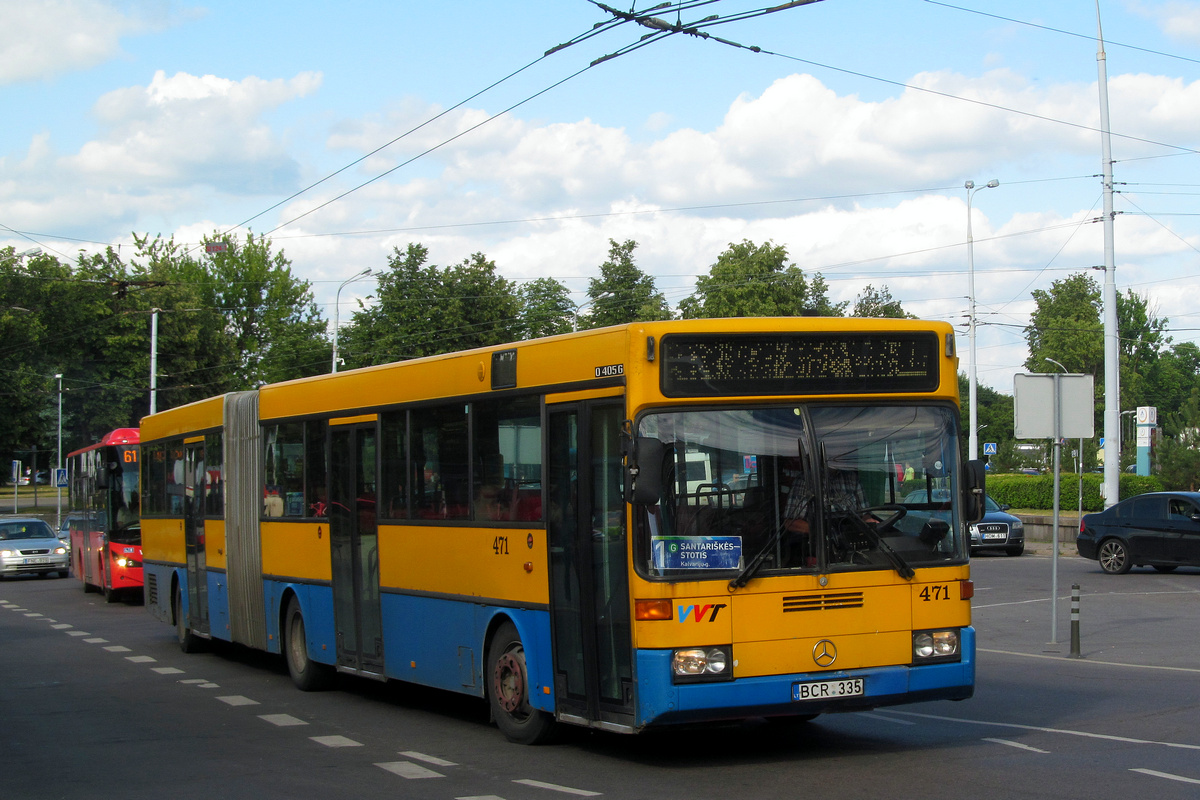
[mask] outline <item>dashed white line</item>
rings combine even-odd
[[[1021,743],[999,738],[984,737],[983,741],[991,742],[1029,751],[1043,754],[1051,752]]]
[[[537,788],[541,788],[579,796],[598,796],[602,793],[574,788],[528,779],[519,779],[512,782]]]
[[[76,630],[67,631],[67,635],[76,637],[83,636],[90,636],[91,634],[87,632]]]
[[[74,627],[68,623],[58,623],[51,626],[54,629],[62,630]]]
[[[455,800],[503,800],[505,799],[495,795],[486,795],[484,796],[467,796],[455,798]]]
[[[125,659],[135,663],[152,663],[158,661],[154,657],[142,655],[140,656],[129,656]]]
[[[165,675],[170,674],[183,674],[184,670],[174,667],[157,667],[152,669],[154,672]]]
[[[215,698],[231,706],[238,706],[259,705],[260,703],[244,696],[238,695],[233,696],[222,696]]]
[[[308,722],[287,714],[269,714],[265,715],[259,715],[259,718],[274,725],[281,727],[292,726],[304,726],[309,724]]]
[[[325,736],[310,737],[311,740],[319,744],[329,747],[362,747],[362,743],[356,741],[340,735],[329,735]]]
[[[425,762],[437,766],[446,767],[457,766],[457,763],[414,751],[404,751],[399,753],[401,755],[411,759]]]
[[[198,684],[207,683],[209,679],[197,678],[190,679],[183,679],[179,681],[182,684]]]
[[[1162,778],[1190,784],[1200,784],[1200,779],[1191,778],[1144,768],[1134,768],[1129,771],[1132,771],[1150,776]]]
[[[916,723],[911,721],[883,715],[863,712],[856,715],[858,717],[862,717],[889,722],[894,724],[907,725],[915,725]]]
[[[93,644],[102,643],[106,643],[109,641],[103,638],[97,637],[92,637],[94,638],[84,639],[85,643]]]
[[[376,763],[376,766],[406,779],[417,779],[440,778],[445,776],[440,773],[414,763],[407,761]]]
[[[124,646],[118,645],[111,645],[103,649],[110,652],[133,652],[130,648]]]
[[[43,617],[43,614],[35,612],[31,612],[26,614],[23,616],[30,618],[38,618]]]

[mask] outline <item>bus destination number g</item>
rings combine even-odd
[[[944,600],[950,600],[950,587],[946,585],[925,586],[920,593],[922,600],[926,602]]]
[[[493,550],[496,555],[508,555],[508,536],[498,536],[494,538],[493,545]]]

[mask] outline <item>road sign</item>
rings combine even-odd
[[[984,444],[983,449],[983,455],[997,455],[997,443],[993,443],[989,442]]]
[[[68,488],[67,469],[65,468],[56,468],[54,471],[54,486],[57,488]]]

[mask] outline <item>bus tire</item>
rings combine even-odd
[[[172,606],[178,643],[182,653],[194,653],[200,651],[202,644],[201,639],[194,634],[188,626],[182,607],[182,590],[177,583],[173,592]]]
[[[552,736],[557,723],[550,714],[533,708],[529,702],[529,690],[524,648],[515,626],[506,620],[494,633],[488,647],[486,670],[489,702],[493,719],[506,738],[515,743],[532,745],[547,742]]]
[[[322,691],[332,687],[336,674],[333,666],[313,661],[308,655],[305,626],[299,602],[293,595],[289,601],[285,616],[282,651],[291,677],[295,685],[302,691]]]

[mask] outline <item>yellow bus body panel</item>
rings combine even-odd
[[[141,422],[140,431],[142,444],[169,438],[181,438],[185,436],[193,436],[199,432],[216,429],[223,425],[225,396],[217,396],[144,417]]]
[[[226,546],[226,524],[224,519],[206,519],[204,525],[206,563],[209,568],[226,570],[228,565]]]
[[[331,566],[329,528],[327,522],[283,522],[262,521],[259,526],[263,575],[312,581],[331,581]]]
[[[165,519],[161,518],[147,518],[141,520],[142,555],[144,561],[150,561],[181,565],[186,564],[184,521],[180,518]]]
[[[381,588],[406,591],[544,605],[549,603],[549,584],[545,530],[506,528],[428,527],[404,525],[380,526],[379,539]]]

